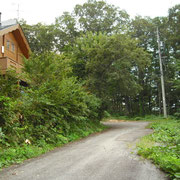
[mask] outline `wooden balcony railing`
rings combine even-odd
[[[0,70],[2,74],[5,74],[8,68],[9,69],[14,69],[17,73],[21,73],[22,68],[23,66],[15,61],[9,58],[5,57],[1,57],[0,60]]]

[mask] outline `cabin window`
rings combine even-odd
[[[11,48],[12,52],[15,52],[15,47],[14,43],[11,43]]]
[[[10,41],[8,39],[6,43],[7,50],[11,49],[10,48]]]

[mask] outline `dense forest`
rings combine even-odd
[[[73,76],[76,76],[79,82],[83,83],[87,90],[96,95],[101,101],[101,110],[128,116],[143,116],[149,114],[162,114],[162,100],[158,49],[156,28],[159,28],[160,33],[161,49],[163,64],[165,83],[165,87],[167,106],[167,111],[169,115],[178,115],[180,91],[179,79],[180,57],[180,5],[176,5],[170,9],[167,17],[158,17],[154,18],[137,16],[133,19],[124,11],[103,1],[92,1],[92,0],[82,5],[76,5],[72,13],[66,12],[61,16],[56,18],[55,23],[50,25],[46,25],[39,23],[35,25],[28,25],[25,21],[21,21],[22,26],[31,46],[32,51],[37,55],[46,52],[52,52],[63,55],[72,61],[70,63],[72,68]]]
[[[61,16],[56,18],[54,24],[48,25],[40,23],[33,25],[28,25],[24,19],[19,22],[29,42],[32,51],[30,59],[24,60],[25,66],[22,74],[17,74],[11,71],[7,72],[6,77],[0,75],[0,153],[1,157],[0,168],[18,161],[34,156],[33,152],[40,152],[40,147],[43,152],[52,148],[53,145],[58,146],[62,144],[87,135],[93,132],[101,131],[105,127],[99,123],[102,118],[115,114],[132,117],[138,116],[142,117],[146,115],[162,115],[162,97],[157,36],[157,27],[159,31],[164,74],[167,109],[168,114],[180,119],[180,4],[169,9],[167,17],[157,17],[153,18],[137,16],[131,19],[126,11],[102,1],[89,0],[82,5],[76,5],[72,12],[64,12]],[[26,82],[26,86],[21,86],[17,83],[20,79]],[[28,143],[32,145],[33,150],[29,150]],[[16,146],[16,152],[13,151]],[[24,140],[28,140],[26,144]]]

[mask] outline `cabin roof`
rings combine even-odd
[[[6,21],[4,24],[2,21],[2,25],[0,27],[0,36],[2,36],[11,32],[14,36],[23,54],[26,58],[29,58],[29,54],[31,50],[30,49],[28,42],[20,25],[18,24],[14,21]]]
[[[7,28],[13,25],[7,25],[5,26],[0,26],[0,30],[6,29]]]

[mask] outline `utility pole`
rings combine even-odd
[[[161,51],[160,44],[159,31],[157,27],[157,35],[158,47],[159,55],[160,69],[161,81],[162,93],[163,107],[164,118],[167,118],[166,102],[165,92],[164,81],[163,68],[162,64]]]

